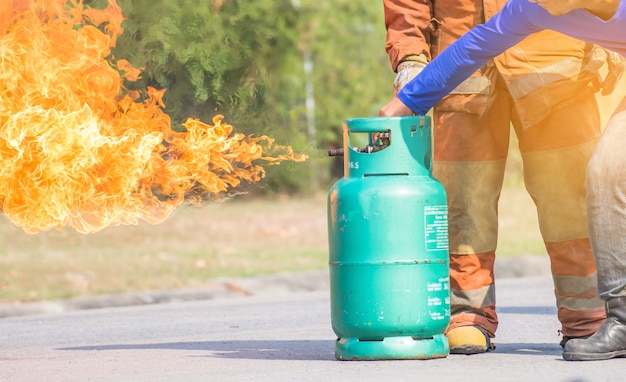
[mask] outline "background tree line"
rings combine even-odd
[[[113,51],[114,58],[124,58],[143,70],[142,79],[134,86],[141,87],[150,86],[167,89],[165,97],[166,108],[175,128],[190,116],[209,122],[215,114],[220,114],[241,133],[259,135],[265,134],[310,156],[308,163],[288,163],[268,167],[266,180],[250,189],[256,192],[272,193],[283,192],[295,193],[328,187],[340,174],[331,170],[340,160],[326,157],[327,148],[341,146],[341,121],[350,118],[376,116],[379,108],[391,95],[393,76],[384,48],[385,36],[382,3],[368,0],[203,0],[117,0],[126,18],[123,24],[124,32]],[[103,7],[104,0],[89,0],[85,4]]]

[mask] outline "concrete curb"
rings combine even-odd
[[[212,285],[202,289],[143,292],[137,293],[103,295],[68,299],[64,300],[9,304],[0,305],[0,318],[41,314],[55,314],[78,310],[142,305],[239,297],[254,295],[296,292],[329,290],[330,284],[327,270],[291,273],[284,273],[246,278],[220,278],[212,280]],[[494,271],[496,278],[509,278],[533,276],[550,274],[549,261],[547,256],[525,255],[523,256],[497,258]]]

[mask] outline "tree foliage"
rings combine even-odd
[[[143,70],[142,79],[133,86],[150,86],[168,89],[164,99],[175,128],[189,116],[209,121],[215,114],[222,114],[240,132],[257,135],[266,134],[309,154],[311,158],[308,164],[285,164],[269,169],[264,189],[269,192],[293,192],[328,184],[332,179],[329,170],[331,160],[325,156],[326,149],[341,144],[341,124],[344,119],[376,115],[379,107],[390,97],[393,77],[384,48],[385,35],[382,4],[364,0],[336,0],[330,1],[304,0],[117,0],[126,18],[124,32],[113,52],[114,57],[127,59]],[[91,0],[95,4],[103,0]]]

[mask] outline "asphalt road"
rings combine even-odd
[[[307,290],[303,286],[304,277],[294,275],[280,287],[260,283],[247,285],[259,293],[241,293],[239,297],[230,295],[192,301],[171,301],[164,303],[76,310],[13,316],[0,319],[0,381],[336,381],[626,381],[626,359],[592,362],[567,362],[562,360],[551,277],[542,275],[497,279],[500,326],[495,340],[496,350],[485,354],[469,356],[453,355],[441,359],[400,361],[337,361],[334,356],[335,333],[331,330],[329,292],[324,285]],[[286,287],[291,283],[297,286],[292,290]]]

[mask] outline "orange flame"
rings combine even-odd
[[[109,226],[137,224],[140,219],[154,224],[164,221],[189,195],[201,193],[217,195],[240,185],[241,181],[257,182],[265,175],[264,169],[256,161],[274,164],[287,160],[302,161],[307,157],[294,154],[290,147],[278,146],[268,136],[252,137],[233,133],[233,127],[223,122],[223,116],[215,116],[212,125],[191,118],[183,124],[187,132],[177,132],[171,129],[170,119],[163,111],[163,92],[149,87],[141,96],[147,100],[139,102],[140,93],[126,91],[122,85],[124,80],[135,81],[141,72],[124,59],[112,64],[107,60],[118,36],[122,33],[122,12],[114,0],[103,10],[85,8],[80,0],[13,0],[2,0],[0,12],[0,203],[5,215],[14,223],[30,233],[69,226],[83,233],[95,232]]]

